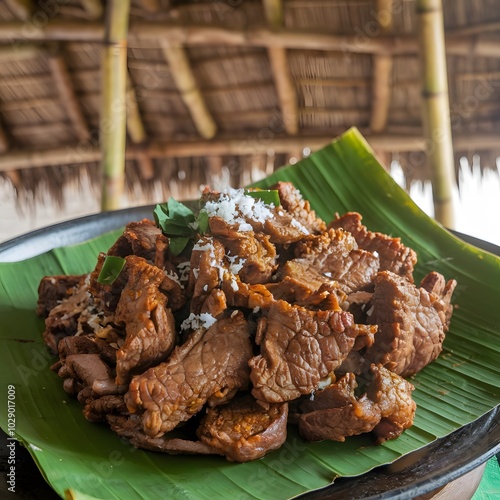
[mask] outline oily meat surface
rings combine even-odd
[[[317,389],[319,382],[339,366],[353,347],[357,336],[370,330],[375,331],[373,326],[356,325],[351,314],[344,311],[323,310],[315,311],[292,305],[284,301],[277,301],[271,305],[267,316],[260,320],[257,338],[261,353],[250,360],[251,372],[250,376],[253,386],[252,393],[256,399],[265,402],[280,402],[289,401]]]
[[[209,398],[213,397],[223,399],[226,393],[238,389],[243,389],[248,385],[249,377],[248,361],[252,354],[248,325],[243,315],[239,313],[232,318],[219,320],[206,331],[202,329],[195,331],[185,343],[175,349],[168,361],[161,364],[132,379],[125,400],[131,413],[142,412],[142,423],[144,432],[151,437],[159,437],[200,411]]]

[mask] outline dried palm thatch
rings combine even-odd
[[[353,124],[360,128],[387,165],[394,159],[401,161],[408,183],[433,177],[424,153],[426,142],[422,121],[422,84],[417,27],[416,0],[216,0],[212,1],[132,0],[128,42],[126,184],[130,193],[194,196],[201,184],[231,181],[235,186],[254,181],[286,162],[321,146]],[[62,201],[61,187],[86,174],[99,184],[102,89],[101,57],[105,46],[105,2],[98,0],[0,0],[0,175],[9,179],[21,203],[49,196]],[[450,105],[455,167],[462,156],[480,155],[483,168],[496,168],[496,158],[500,152],[500,0],[443,0]]]

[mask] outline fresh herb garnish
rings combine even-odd
[[[177,201],[172,197],[165,203],[156,205],[153,213],[157,226],[161,228],[164,234],[168,236],[170,241],[169,248],[173,255],[179,255],[187,245],[190,239],[196,238],[199,224],[196,219],[195,215],[192,210],[185,205]]]
[[[200,234],[206,234],[209,230],[209,214],[202,208],[197,215],[187,206],[171,197],[166,203],[156,205],[153,213],[157,226],[162,229],[163,233],[169,237],[170,244],[169,249],[173,255],[178,255],[185,249],[188,244],[190,239],[197,239]],[[276,207],[280,205],[278,190],[245,189],[244,194],[256,199],[260,200],[267,205],[273,205]]]
[[[105,259],[97,280],[98,283],[109,285],[113,283],[117,278],[120,274],[126,262],[124,258],[116,256],[112,256],[108,255]]]
[[[245,195],[247,195],[260,200],[265,204],[269,205],[273,204],[275,208],[280,205],[280,201],[279,194],[277,190],[265,190],[254,188],[256,189],[245,189]]]

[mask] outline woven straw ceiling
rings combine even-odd
[[[223,178],[238,186],[260,178],[293,157],[298,158],[306,147],[314,150],[352,125],[359,127],[386,163],[395,157],[401,161],[409,181],[429,178],[423,151],[420,70],[414,0],[284,0],[277,16],[270,7],[277,2],[242,0],[188,1],[132,0],[128,44],[129,87],[127,97],[127,178],[129,189],[151,193],[160,188],[167,196],[173,185],[188,197],[202,184]],[[101,97],[101,54],[106,3],[99,0],[0,0],[0,175],[8,178],[23,200],[47,194],[60,198],[63,184],[86,173],[99,183],[99,117]],[[456,158],[478,154],[484,167],[494,167],[500,151],[500,0],[443,0],[447,47],[451,115]]]

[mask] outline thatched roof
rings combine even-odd
[[[302,156],[304,148],[316,149],[352,125],[358,126],[387,164],[394,157],[401,161],[408,180],[428,179],[422,128],[421,71],[414,0],[283,0],[283,15],[273,13],[273,1],[249,0],[183,1],[170,0],[132,0],[128,44],[129,83],[127,137],[127,180],[129,187],[140,185],[145,192],[161,189],[167,194],[176,189],[181,196],[190,196],[203,184],[219,176],[238,186],[255,180],[295,157]],[[8,177],[22,200],[50,193],[59,198],[62,185],[86,171],[99,182],[99,115],[101,103],[101,52],[103,47],[105,2],[98,0],[0,0],[0,175]],[[500,0],[443,0],[446,34],[451,114],[456,158],[480,154],[482,165],[494,167],[500,148],[497,135],[500,130]]]

